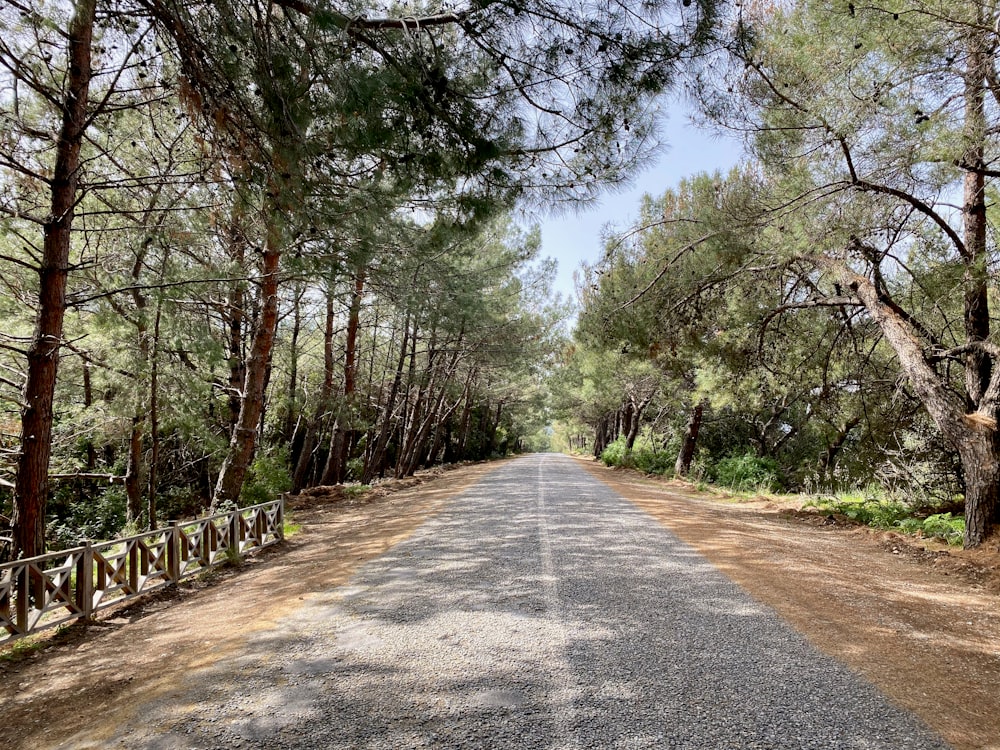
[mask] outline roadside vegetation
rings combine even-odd
[[[800,509],[847,522],[944,541],[950,545],[962,545],[966,522],[961,514],[962,498],[938,498],[928,503],[924,493],[895,492],[877,483],[853,490],[811,491],[807,488],[791,491],[778,460],[749,453],[723,457],[714,462],[703,452],[684,478],[701,492],[721,492],[727,497],[758,499],[763,496],[779,501],[791,501]],[[603,450],[599,458],[606,466],[632,469],[649,475],[667,478],[675,477],[676,450],[663,450],[646,432],[637,439],[631,452],[627,452],[624,437],[617,438]]]
[[[695,174],[642,201],[637,222],[607,234],[602,257],[584,269],[579,282],[581,312],[552,387],[561,447],[590,453],[607,462],[739,490],[801,493],[821,509],[867,523],[939,536],[974,548],[990,538],[1000,520],[1000,440],[996,426],[1000,401],[1000,359],[990,306],[996,305],[996,162],[1000,155],[1000,90],[996,88],[997,9],[989,3],[897,2],[876,6],[803,0],[784,4],[742,4],[724,52],[709,58],[687,86],[706,126],[744,137],[747,158],[727,174]]]

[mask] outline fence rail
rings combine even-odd
[[[168,527],[112,541],[96,543],[86,542],[78,547],[0,565],[0,645],[72,620],[91,618],[100,610],[153,591],[209,569],[221,563],[276,543],[283,539],[284,508],[283,497],[271,502],[205,517],[189,522],[171,522]]]

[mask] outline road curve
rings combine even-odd
[[[362,568],[349,585],[316,594],[276,630],[256,635],[246,649],[192,678],[182,697],[156,703],[139,726],[117,737],[110,746],[126,748],[518,748],[705,748],[788,748],[915,749],[947,747],[946,743],[836,661],[818,652],[767,608],[757,603],[668,531],[563,456],[545,453],[507,462],[457,498],[412,537]]]

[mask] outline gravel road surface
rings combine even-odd
[[[767,608],[757,603],[669,532],[564,457],[547,453],[509,461],[459,497],[408,540],[362,568],[348,586],[317,593],[275,630],[256,635],[242,652],[192,676],[185,686],[141,711],[142,721],[111,744],[123,748],[570,748],[893,748],[944,748],[948,745],[837,662],[818,652]]]

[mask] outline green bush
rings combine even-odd
[[[633,452],[633,462],[636,468],[648,474],[654,474],[665,475],[673,472],[676,456],[664,451],[656,451],[648,449],[640,449]]]
[[[909,534],[920,534],[928,538],[939,538],[953,545],[962,544],[965,526],[964,519],[949,512],[934,514],[923,518],[913,514],[913,508],[900,502],[872,497],[859,498],[847,496],[838,498],[820,498],[807,503],[802,507],[815,507],[824,511],[838,513],[860,524],[883,529],[896,529]]]
[[[59,549],[76,546],[83,540],[108,540],[117,537],[125,526],[126,506],[126,497],[124,487],[117,485],[106,488],[91,498],[81,501],[71,502],[60,508],[49,519],[46,533],[50,548]]]
[[[606,465],[610,466],[634,468],[648,474],[669,474],[673,469],[675,457],[672,453],[665,451],[659,451],[649,445],[641,444],[638,440],[630,455],[626,455],[625,441],[624,437],[620,437],[605,448],[601,455],[601,459]]]
[[[281,493],[289,491],[292,485],[286,450],[281,449],[258,456],[252,463],[243,486],[240,497],[240,505],[244,507],[269,502]]]
[[[964,518],[954,516],[951,512],[931,515],[924,519],[921,525],[921,530],[924,536],[942,539],[948,543],[954,545],[962,544],[964,538],[965,526]]]
[[[606,447],[601,454],[601,460],[608,466],[622,466],[625,458],[625,442],[623,438],[618,438]]]
[[[759,457],[752,454],[746,454],[741,456],[732,456],[718,461],[712,469],[710,478],[714,480],[716,484],[737,490],[776,491],[781,488],[780,469],[775,459]]]
[[[898,502],[874,497],[847,497],[822,498],[807,502],[803,507],[814,507],[824,511],[840,514],[860,524],[878,528],[901,528],[902,523],[911,519],[912,509]]]

